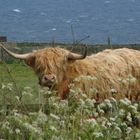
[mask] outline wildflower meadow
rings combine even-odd
[[[8,69],[10,66],[10,71],[8,75],[7,68],[1,63],[1,72],[0,95],[0,139],[3,140],[140,140],[140,102],[132,102],[126,98],[118,100],[114,98],[107,99],[102,102],[98,102],[94,99],[90,98],[79,89],[74,88],[73,89],[74,85],[70,85],[70,92],[68,98],[65,100],[61,100],[57,95],[55,91],[51,92],[46,88],[43,89],[38,86],[33,85],[32,82],[27,83],[23,80],[27,81],[25,76],[30,70],[26,69],[25,75],[22,78],[14,77],[15,71],[12,73],[13,69],[13,65],[8,64]],[[21,74],[21,77],[25,73],[23,72],[20,73],[20,68],[26,68],[20,63],[20,67],[16,66],[16,74]],[[27,79],[30,79],[34,76],[31,72]],[[87,77],[87,79],[92,80],[96,80],[96,78],[91,77]],[[93,94],[97,90],[93,88]],[[36,79],[31,80],[35,83]],[[9,78],[9,74],[11,74],[11,78]]]

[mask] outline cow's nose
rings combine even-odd
[[[54,86],[54,85],[56,82],[56,76],[52,74],[47,74],[49,75],[43,75],[41,79],[39,79],[41,87],[42,86],[46,86],[50,88],[50,87]]]
[[[50,82],[49,81],[53,82],[55,80],[55,76],[50,74],[48,75],[44,75],[43,78],[46,82]]]

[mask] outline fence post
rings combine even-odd
[[[107,41],[108,42],[108,46],[112,49],[111,41],[111,37],[109,35]]]

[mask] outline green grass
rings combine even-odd
[[[55,92],[51,92],[46,89],[44,90],[39,88],[37,78],[31,69],[27,67],[21,62],[16,62],[12,63],[0,63],[0,139],[7,140],[140,140],[140,103],[133,103],[129,100],[127,98],[119,100],[118,101],[113,98],[104,100],[104,102],[98,103],[93,99],[89,99],[85,94],[81,92],[77,88],[77,91],[71,89],[68,99],[63,101],[56,96]]]
[[[29,102],[24,101],[24,103],[29,104],[31,104],[35,102],[35,100],[38,96],[38,90],[39,88],[37,76],[36,76],[31,68],[27,67],[24,63],[17,61],[15,62],[6,62],[8,63],[2,62],[0,64],[0,86],[2,87],[9,86],[9,88],[5,88],[2,90],[0,90],[0,97],[4,95],[9,97],[16,96],[22,96],[24,90],[28,89],[29,91],[28,87],[32,90],[33,94],[33,99],[29,100],[31,101],[27,100]],[[2,98],[0,98],[0,105],[2,102]],[[12,89],[10,89],[11,83],[12,85]],[[26,98],[28,99],[28,97]],[[12,101],[12,98],[11,99]]]
[[[18,87],[22,89],[23,87],[28,85],[34,88],[36,87],[37,83],[37,78],[34,73],[32,69],[28,67],[23,63],[21,62],[17,62],[4,64],[4,62],[2,63],[1,61],[0,68],[0,78],[1,82],[10,82],[14,79],[18,86]],[[9,74],[7,68],[9,69],[11,75],[10,77],[10,75]],[[13,78],[12,80],[11,77],[12,76]]]

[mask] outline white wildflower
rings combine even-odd
[[[131,82],[132,83],[136,81],[137,79],[131,75],[129,75],[127,79],[127,81]]]
[[[72,83],[67,86],[70,88],[72,88],[76,86]]]
[[[95,126],[97,123],[95,119],[94,118],[86,120],[87,123],[93,125],[91,126]]]
[[[85,99],[88,98],[86,94],[81,94],[80,96]],[[81,91],[80,90],[80,92],[81,92]]]
[[[131,102],[128,98],[124,98],[124,99],[130,106]]]
[[[71,120],[75,120],[77,118],[73,115],[71,115],[70,118]]]
[[[14,116],[18,117],[17,118],[22,116],[23,115],[17,112],[14,112]],[[16,119],[16,118],[15,117],[15,119]]]
[[[111,102],[117,103],[116,99],[112,97],[111,98]]]
[[[135,136],[136,138],[140,138],[140,133],[136,133]]]
[[[133,105],[131,105],[130,104],[129,109],[131,109],[132,112],[137,112],[137,107]]]
[[[61,119],[60,124],[63,128],[65,126],[65,122],[66,121],[62,120]]]
[[[127,117],[126,117],[129,122],[132,122],[132,119],[131,114],[132,113],[128,112]]]
[[[108,122],[107,121],[107,126],[110,127],[112,126],[112,123]]]
[[[20,101],[20,97],[19,96],[15,96],[15,99],[18,101]]]
[[[105,113],[103,109],[100,109],[98,110],[100,114],[104,114]]]
[[[138,108],[138,104],[136,102],[134,105],[136,108],[137,109]]]
[[[122,79],[122,81],[120,81],[124,84],[127,84],[127,80],[126,79]]]
[[[2,89],[6,88],[6,85],[2,83],[2,88],[1,86]]]
[[[95,98],[94,100],[93,98],[92,101],[95,105],[96,101]]]
[[[12,83],[8,83],[7,86],[7,87],[11,92],[13,88],[13,84]]]
[[[118,81],[123,84],[124,84],[124,85],[128,83],[127,79],[123,78],[118,78]]]
[[[132,128],[131,127],[127,127],[126,132],[128,134],[130,134],[132,132]]]
[[[23,96],[27,96],[30,97],[28,96],[32,97],[33,97],[33,96],[32,92],[27,91],[23,91],[22,94]]]
[[[50,126],[50,129],[53,131],[57,132],[57,130],[54,126]]]
[[[115,130],[118,131],[120,133],[122,133],[122,130],[117,126],[116,125]]]
[[[112,108],[112,103],[111,105],[110,100],[107,99],[104,101],[107,106],[107,107]]]
[[[28,123],[24,123],[24,126],[27,130],[32,131],[35,133],[41,134],[40,133],[39,129],[38,129],[34,127],[30,124]]]
[[[56,120],[60,120],[60,117],[56,115],[51,113],[50,116]]]
[[[64,140],[62,136],[52,136],[51,140]]]
[[[127,102],[123,99],[121,99],[120,102],[122,105],[127,105]]]
[[[79,82],[80,81],[80,77],[76,78],[75,77],[74,82]],[[74,87],[74,84],[69,85],[73,87]]]
[[[21,132],[19,128],[16,128],[15,131],[16,134],[20,134],[20,132]]]
[[[98,90],[97,89],[92,87],[92,88],[89,89],[90,94],[91,93],[95,93],[94,94],[98,92]]]
[[[79,99],[80,105],[83,106],[85,105],[85,102],[81,99]]]
[[[107,128],[106,123],[106,121],[102,121],[102,124],[101,124],[103,128],[107,129],[105,128]]]
[[[127,128],[127,124],[124,122],[122,124],[121,122],[121,126],[124,128]]]
[[[111,109],[112,108],[112,104],[110,103],[108,103],[107,106]]]
[[[13,88],[13,84],[11,83],[6,84],[6,85],[2,83],[2,87],[0,88],[5,89],[5,88],[11,91]]]
[[[105,108],[106,106],[106,104],[104,103],[102,103],[97,107],[101,108]]]
[[[94,117],[98,117],[99,114],[96,112],[93,113]]]
[[[106,103],[110,103],[110,100],[109,99],[105,99],[104,102]]]
[[[42,124],[46,123],[48,119],[46,114],[42,113],[44,112],[39,111],[38,115],[37,120],[38,123]]]
[[[125,116],[125,110],[124,109],[120,109],[119,112],[119,116],[123,116],[121,117]]]
[[[92,106],[90,107],[94,107],[94,103],[93,100],[92,100],[88,98],[89,99],[85,99],[87,100],[85,101],[87,105]]]
[[[96,80],[98,79],[94,76],[81,76],[77,78],[73,81],[87,80],[90,81]]]
[[[27,86],[23,88],[25,89],[24,90],[28,91],[32,91],[32,88]]]
[[[100,132],[94,132],[93,135],[97,138],[105,136]]]
[[[116,119],[115,117],[113,118],[114,117],[110,117],[110,121],[114,122]]]
[[[68,106],[68,100],[61,100],[60,103],[65,106]]]
[[[9,133],[11,134],[15,134],[14,133],[12,129],[9,129]]]
[[[3,122],[2,129],[6,129],[9,130],[10,129],[9,125],[10,127],[10,124],[7,120],[4,124]]]
[[[111,89],[110,92],[113,93],[117,93],[117,90],[115,89]]]
[[[24,123],[24,127],[29,130],[30,130],[31,126],[29,123]]]
[[[122,105],[129,106],[131,103],[131,101],[126,98],[125,99],[121,99],[120,102]]]
[[[112,126],[118,127],[119,126],[117,122],[113,121],[111,122],[112,124]]]

